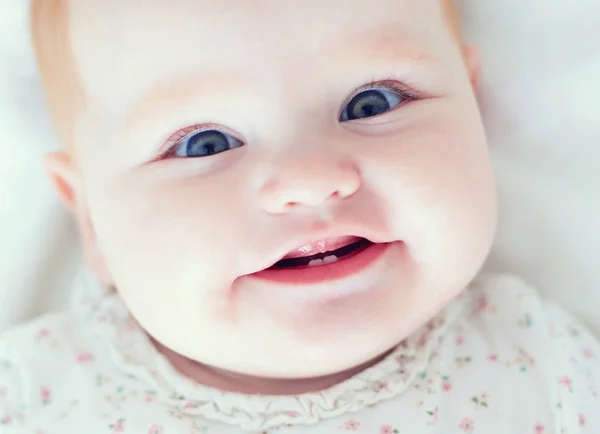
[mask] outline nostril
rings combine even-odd
[[[289,202],[285,205],[285,209],[287,210],[290,210],[298,207],[298,202]]]
[[[279,206],[271,207],[270,210],[273,214],[284,214],[289,212],[298,207],[299,203],[297,202],[282,202]]]
[[[358,169],[352,165],[346,164],[339,165],[319,164],[311,160],[310,172],[306,169],[306,165],[295,164],[285,168],[281,168],[267,180],[261,189],[261,206],[268,212],[274,214],[284,214],[305,207],[319,207],[329,201],[338,202],[354,195],[360,189],[361,181]]]

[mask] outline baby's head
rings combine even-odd
[[[48,157],[48,168],[58,192],[73,212],[80,228],[88,263],[99,278],[118,289],[135,318],[158,342],[191,359],[242,374],[286,378],[326,375],[356,366],[389,349],[433,316],[471,281],[487,257],[495,231],[496,201],[485,136],[472,85],[476,64],[457,39],[449,2],[437,0],[321,0],[291,1],[197,0],[159,1],[34,0],[34,39],[53,117],[66,151]],[[316,242],[329,251],[362,238],[369,239],[339,253],[337,263],[324,265],[318,260],[303,268],[300,259],[279,263],[282,258],[300,255],[299,247]]]

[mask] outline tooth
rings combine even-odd
[[[327,264],[335,262],[338,260],[338,257],[334,255],[332,255],[325,257],[323,260],[324,263]]]
[[[308,266],[318,266],[323,265],[323,260],[321,259],[314,259],[309,262]]]

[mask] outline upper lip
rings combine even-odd
[[[328,238],[347,236],[352,236],[366,239],[373,243],[384,243],[389,242],[383,235],[377,232],[363,228],[341,227],[338,227],[327,230],[315,231],[294,236],[272,255],[266,259],[262,267],[257,272],[266,270],[285,258],[290,252],[300,247],[314,242],[320,240]]]

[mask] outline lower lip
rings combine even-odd
[[[309,267],[278,269],[269,269],[250,275],[253,277],[267,281],[288,284],[309,284],[343,279],[359,273],[368,267],[384,254],[387,250],[390,244],[386,243],[379,243],[372,245],[360,252],[347,258],[342,258],[335,262],[325,265]]]

